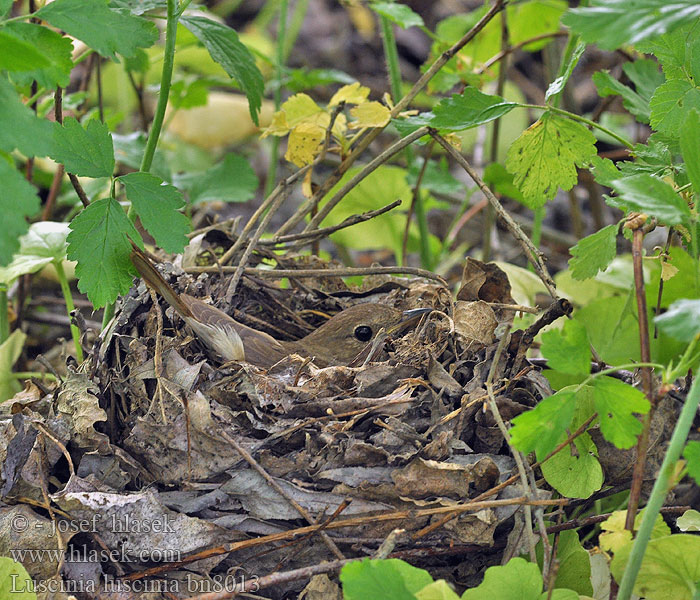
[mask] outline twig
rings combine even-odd
[[[462,155],[453,147],[436,131],[431,129],[430,134],[466,171],[481,190],[494,208],[496,212],[505,223],[513,235],[522,247],[551,296],[557,299],[556,286],[543,261],[541,254],[506,211],[490,189]]]
[[[515,51],[529,44],[552,37],[562,37],[567,36],[571,33],[569,31],[561,30],[561,31],[546,33],[535,36],[512,45],[496,54],[485,62],[474,73],[478,75],[482,74],[494,64]]]
[[[63,122],[62,99],[62,89],[59,85],[56,89],[54,96],[54,107],[55,119],[57,123],[62,124]],[[88,208],[90,202],[78,179],[74,174],[70,173],[68,175],[72,185],[84,207]]]
[[[255,268],[244,268],[244,274],[266,279],[297,278],[324,277],[338,277],[361,276],[377,274],[408,274],[435,280],[447,287],[447,282],[440,276],[429,271],[415,267],[399,266],[374,266],[376,267],[356,268],[310,269],[273,269],[267,270]],[[202,267],[195,266],[184,269],[188,273],[194,274],[205,273],[217,273],[218,269],[212,266]],[[224,266],[221,270],[225,273],[234,273],[237,267]]]
[[[279,494],[311,525],[315,524],[312,516],[281,487],[259,464],[250,453],[247,452],[232,436],[228,435],[225,430],[221,429],[220,433],[248,463],[258,474],[262,476],[269,485]],[[318,532],[330,551],[340,560],[345,559],[345,557],[334,542],[333,542],[325,531],[319,530]]]
[[[327,236],[337,231],[371,219],[387,212],[401,205],[402,201],[399,199],[381,208],[363,213],[350,216],[337,225],[324,228],[316,229],[312,231],[276,237],[270,240],[262,240],[258,242],[257,246],[276,246],[290,242],[299,241],[304,243],[295,244],[292,248],[295,249],[311,242],[316,239]]]
[[[653,386],[652,371],[650,367],[641,367],[641,373],[644,392],[651,405],[649,412],[644,416],[642,422],[643,426],[642,431],[637,443],[635,464],[633,470],[628,507],[625,523],[625,528],[630,531],[634,531],[634,522],[640,499],[649,442],[651,420],[654,410]],[[635,292],[637,303],[641,361],[648,364],[651,360],[647,309],[642,260],[644,231],[641,226],[633,230],[633,265],[635,288]]]

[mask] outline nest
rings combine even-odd
[[[428,306],[434,311],[405,336],[387,340],[376,360],[365,365],[318,368],[309,360],[292,354],[266,371],[246,363],[223,364],[211,358],[171,309],[153,301],[155,297],[141,282],[125,297],[114,320],[80,371],[73,371],[56,391],[46,394],[33,385],[2,408],[15,416],[4,421],[4,439],[12,439],[5,452],[5,493],[48,508],[49,480],[62,490],[50,497],[62,512],[41,516],[22,504],[5,513],[10,520],[21,512],[45,538],[37,547],[74,547],[119,551],[127,559],[90,562],[89,580],[143,586],[155,580],[167,590],[211,591],[210,584],[232,574],[239,581],[376,552],[388,537],[403,557],[421,557],[440,576],[473,585],[486,565],[499,562],[522,492],[512,481],[513,461],[491,412],[485,411],[487,379],[509,382],[493,392],[502,418],[510,419],[552,392],[544,378],[522,361],[531,330],[513,339],[509,348],[498,347],[499,332],[514,315],[508,280],[499,268],[469,259],[455,304],[445,286],[428,280],[373,277],[359,290],[349,290],[332,274],[315,281],[292,279],[288,290],[256,278],[243,278],[230,305],[219,306],[238,320],[283,340],[303,337],[328,315],[359,302],[382,302],[402,310]],[[161,271],[177,291],[215,297],[225,281],[209,273],[195,278],[168,264]],[[89,525],[59,537],[50,519]],[[303,582],[288,582],[269,591],[274,598],[302,587]],[[27,568],[36,578],[58,566],[39,561]],[[79,576],[69,562],[63,572],[67,581]],[[42,444],[35,444],[39,432],[47,436]]]

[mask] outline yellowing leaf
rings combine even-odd
[[[285,112],[282,110],[273,113],[270,125],[262,132],[261,139],[268,137],[269,135],[280,136],[286,135],[290,131]]]
[[[668,281],[678,273],[679,269],[668,262],[664,261],[661,264],[662,269],[661,270],[661,277],[664,282]]]
[[[293,129],[289,136],[287,152],[286,151],[285,158],[297,166],[300,167],[310,164],[318,153],[321,143],[325,136],[325,130],[317,125],[312,123],[302,123]]]
[[[348,125],[350,129],[356,129],[368,127],[383,127],[390,121],[390,112],[388,108],[379,102],[375,101],[362,103],[350,110],[350,113],[356,120]]]
[[[355,83],[343,86],[333,96],[328,106],[333,107],[343,101],[347,104],[360,104],[366,101],[370,91],[368,87],[361,86],[359,82],[355,82]]]
[[[265,131],[263,137],[270,135],[282,136],[301,123],[307,121],[316,119],[320,116],[325,114],[322,108],[318,106],[314,100],[306,94],[299,93],[292,96],[282,104],[281,109],[274,114],[270,125]]]

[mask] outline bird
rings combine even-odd
[[[424,315],[431,312],[432,308],[420,308],[404,311],[379,303],[366,303],[354,305],[333,316],[325,323],[305,337],[295,341],[280,341],[268,334],[240,323],[221,310],[197,298],[185,293],[178,294],[164,279],[152,262],[138,246],[132,242],[131,259],[137,271],[149,286],[162,296],[180,315],[204,346],[225,361],[242,361],[267,369],[292,353],[311,358],[315,365],[321,367],[351,364],[375,339],[378,333],[392,334],[414,324]]]

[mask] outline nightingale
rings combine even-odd
[[[292,353],[311,358],[315,364],[321,367],[333,365],[349,365],[373,339],[382,328],[386,333],[393,333],[410,325],[433,309],[425,308],[402,311],[379,303],[368,303],[355,305],[334,316],[314,331],[298,341],[279,341],[268,334],[240,323],[222,311],[188,294],[178,294],[165,280],[147,256],[132,242],[132,262],[143,279],[175,309],[204,345],[226,361],[244,361],[266,369]]]

